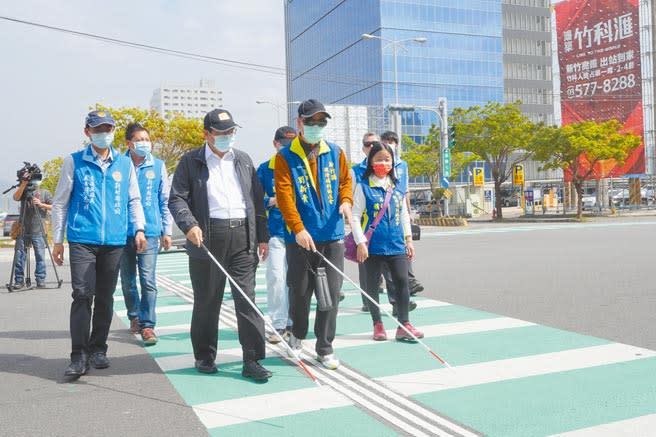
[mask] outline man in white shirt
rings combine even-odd
[[[233,147],[238,126],[229,111],[217,108],[206,115],[204,121],[205,146],[184,154],[177,167],[172,182],[169,206],[172,216],[177,225],[187,236],[186,248],[189,256],[189,269],[194,295],[194,302],[191,325],[191,337],[195,358],[195,368],[202,373],[215,373],[217,369],[215,363],[218,341],[218,319],[227,278],[200,247],[202,242],[254,303],[255,273],[259,255],[266,260],[269,237],[263,199],[263,190],[250,157],[245,153]],[[255,310],[231,283],[244,364],[242,375],[257,380],[267,380],[272,374],[258,363],[265,355],[264,322]]]

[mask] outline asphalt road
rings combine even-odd
[[[656,216],[596,220],[584,224],[564,223],[509,224],[473,223],[467,228],[425,228],[422,240],[417,243],[416,275],[427,286],[423,296],[566,330],[656,350],[656,332],[653,328],[653,314],[656,309],[653,258],[656,245]],[[93,371],[75,384],[66,384],[62,377],[69,351],[68,314],[70,306],[70,282],[58,290],[36,290],[10,294],[0,289],[0,420],[3,435],[70,435],[163,434],[206,435],[207,431],[146,350],[130,336],[119,318],[114,319],[110,342],[112,366],[108,371]],[[8,280],[12,251],[4,249],[0,251],[0,280]],[[357,268],[348,262],[347,273],[357,280]],[[59,271],[65,280],[69,279],[67,266]]]
[[[416,242],[417,256],[414,266],[417,276],[426,287],[425,296],[567,330],[656,350],[656,331],[653,327],[656,309],[656,216],[612,219],[599,219],[584,224],[566,223],[506,224],[472,224],[467,228],[441,228],[436,232],[426,231],[421,241]]]

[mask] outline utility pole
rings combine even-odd
[[[449,181],[448,180],[451,174],[451,162],[448,132],[448,122],[447,99],[443,97],[439,99],[438,104],[439,116],[441,120],[440,132],[441,140],[440,160],[441,162],[440,169],[441,167],[441,184],[443,188],[448,189],[449,185]],[[444,215],[449,216],[449,200],[445,195],[444,208]]]

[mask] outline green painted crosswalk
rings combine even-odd
[[[656,426],[656,352],[543,326],[461,306],[418,298],[418,307],[411,315],[412,323],[426,332],[425,343],[454,367],[445,369],[419,345],[400,343],[393,340],[394,323],[386,321],[390,342],[371,341],[371,320],[369,314],[360,312],[361,300],[354,287],[343,287],[347,297],[340,305],[335,343],[336,353],[345,366],[332,373],[313,366],[323,386],[318,387],[291,362],[278,354],[283,352],[280,346],[269,346],[263,364],[275,374],[267,383],[255,383],[241,376],[241,352],[234,322],[234,309],[228,291],[222,311],[219,334],[218,373],[213,375],[200,374],[195,371],[189,331],[191,316],[187,255],[180,253],[160,257],[158,261],[159,289],[157,327],[159,343],[147,349],[163,370],[171,383],[213,435],[384,435],[465,435],[528,436],[548,435],[584,429],[592,435],[613,435],[620,426]],[[256,278],[258,306],[266,312],[264,268],[260,267]],[[119,285],[117,289],[115,309],[119,317],[127,321]],[[309,352],[305,356],[307,364],[313,363],[313,356]],[[307,341],[312,346],[312,334]]]

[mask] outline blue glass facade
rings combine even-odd
[[[342,0],[293,0],[286,5],[286,20],[288,91],[288,101],[316,98],[327,104],[371,105],[383,108],[395,102],[395,81],[398,85],[398,104],[437,107],[438,97],[447,97],[449,109],[485,104],[489,101],[503,101],[503,56],[501,0]],[[404,133],[418,140],[438,118],[431,110],[403,114]],[[362,40],[364,32],[389,40],[411,40],[403,43],[404,48],[397,51],[397,75],[394,69],[394,49],[388,42],[377,39]],[[418,37],[427,38],[424,44],[411,41]]]

